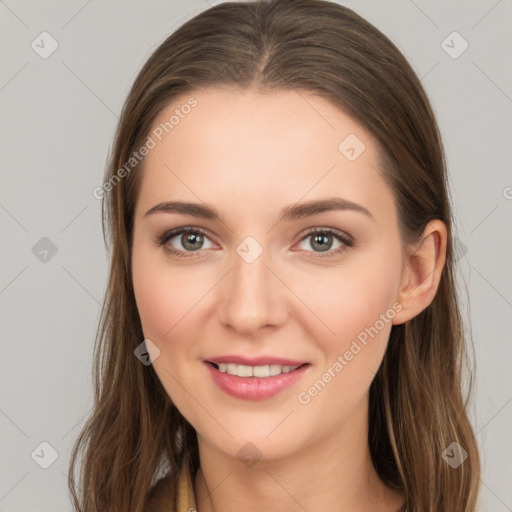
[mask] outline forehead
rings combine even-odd
[[[261,201],[286,203],[326,196],[339,195],[353,201],[365,203],[383,199],[382,194],[390,193],[378,171],[378,146],[372,135],[356,121],[329,101],[307,91],[294,90],[263,92],[243,90],[210,88],[204,91],[197,91],[177,98],[163,110],[155,120],[150,135],[156,144],[144,159],[143,175],[139,197],[143,208],[161,200],[181,199],[200,200],[215,204],[225,202],[233,204],[238,200],[261,208]]]
[[[234,152],[242,149],[246,151],[257,150],[262,159],[266,156],[276,159],[283,155],[290,158],[294,155],[300,156],[315,147],[329,148],[329,154],[337,155],[339,143],[350,133],[356,134],[368,145],[374,145],[373,137],[356,121],[331,102],[310,92],[296,89],[261,92],[253,89],[245,90],[218,88],[210,88],[205,91],[199,91],[178,97],[160,113],[153,123],[153,129],[160,130],[163,138],[180,145],[194,146],[194,141],[199,142],[205,150],[213,150],[217,147]],[[196,106],[190,107],[191,102]]]

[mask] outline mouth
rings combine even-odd
[[[258,366],[230,363],[218,363],[207,361],[208,363],[220,372],[239,377],[246,378],[254,377],[259,378],[265,378],[289,373],[309,364],[310,363],[304,363],[297,365],[282,365],[278,364],[256,365]]]
[[[233,397],[245,400],[262,400],[270,398],[297,383],[310,368],[311,363],[281,359],[260,358],[252,361],[243,360],[237,357],[224,357],[213,360],[204,360],[205,365],[214,383],[224,392]]]

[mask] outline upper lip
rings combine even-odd
[[[299,366],[308,362],[279,357],[269,356],[264,355],[252,358],[235,355],[225,355],[223,356],[218,356],[205,359],[208,362],[217,364],[224,363],[232,363],[241,365],[254,366],[276,365],[287,366]]]

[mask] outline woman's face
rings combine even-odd
[[[196,104],[184,96],[165,109],[156,121],[150,135],[156,144],[145,158],[143,175],[135,215],[132,268],[135,296],[144,334],[160,351],[152,365],[174,403],[208,446],[233,457],[245,455],[270,459],[294,454],[326,438],[344,440],[365,439],[369,386],[383,358],[392,324],[397,324],[403,260],[393,193],[379,174],[376,141],[362,126],[324,99],[303,91],[260,92],[211,89],[193,94]],[[181,228],[190,228],[191,233],[178,233]]]

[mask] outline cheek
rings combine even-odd
[[[374,262],[370,265],[345,266],[337,272],[314,273],[305,279],[303,274],[296,281],[293,288],[298,297],[302,298],[312,315],[307,315],[309,328],[315,332],[313,339],[327,341],[326,347],[332,348],[336,346],[341,349],[345,344],[378,322],[381,314],[393,314],[392,305],[395,299],[400,270],[398,265]],[[382,328],[380,321],[377,326]]]
[[[335,273],[316,274],[306,280],[296,280],[297,295],[304,297],[308,307],[314,314],[303,317],[303,328],[309,331],[309,337],[315,340],[321,354],[315,373],[307,383],[299,402],[305,405],[310,400],[315,402],[314,408],[334,421],[338,414],[344,414],[353,408],[367,392],[384,356],[396,311],[393,307],[400,275],[400,253],[389,253],[389,258],[377,257],[342,267]],[[337,408],[332,408],[333,403],[339,404]]]
[[[190,402],[190,396],[187,390],[193,390],[193,381],[189,381],[187,370],[197,348],[191,341],[194,336],[193,330],[200,322],[194,319],[195,306],[205,291],[199,285],[199,279],[195,279],[196,284],[190,282],[190,276],[185,272],[171,271],[165,263],[156,264],[154,256],[145,258],[142,250],[139,254],[134,252],[132,269],[134,293],[145,339],[150,339],[158,348],[161,354],[151,363],[164,388],[180,411],[189,421],[197,422],[197,412]],[[203,284],[208,285],[206,277]]]
[[[141,249],[133,252],[132,274],[135,298],[145,337],[155,341],[160,349],[165,348],[165,341],[173,338],[174,333],[183,323],[187,323],[194,312],[194,308],[204,293],[210,279],[198,271],[192,274],[182,269],[173,269],[165,262],[165,255],[146,252]]]
[[[163,333],[172,328],[172,320],[170,312],[175,311],[176,301],[163,280],[158,278],[157,268],[153,266],[147,266],[139,259],[134,258],[133,273],[133,282],[135,298],[144,334],[145,337],[150,339],[160,346],[159,342],[162,338]]]

